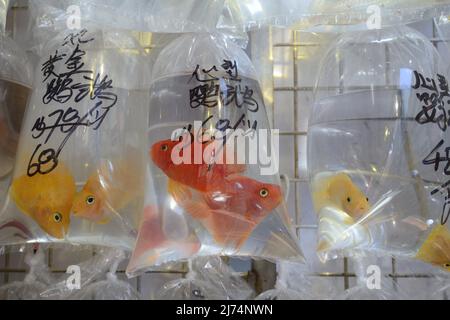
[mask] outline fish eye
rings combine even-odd
[[[163,151],[167,151],[168,150],[168,146],[169,145],[165,144],[161,146],[161,150]]]
[[[264,188],[262,188],[259,193],[261,197],[266,198],[269,194],[269,193],[268,189]]]
[[[366,201],[369,202],[369,198],[367,197],[366,196]]]
[[[60,223],[61,222],[63,218],[61,213],[57,212],[56,211],[53,215],[53,220],[58,223]]]
[[[351,202],[351,198],[349,196],[347,199],[348,204],[349,203]]]
[[[448,263],[444,264],[445,269],[446,268],[449,268],[450,267],[450,263]]]
[[[88,196],[86,199],[86,203],[89,205],[91,205],[95,203],[95,197],[93,196]]]

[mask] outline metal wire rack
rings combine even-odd
[[[280,173],[285,174],[290,178],[291,189],[289,205],[297,233],[304,249],[315,247],[314,236],[317,226],[311,204],[307,182],[305,155],[307,136],[305,121],[310,111],[313,85],[315,59],[304,59],[304,51],[313,50],[317,53],[327,45],[327,41],[310,41],[311,37],[307,34],[285,29],[271,28],[261,31],[267,42],[268,59],[259,61],[269,64],[271,69],[265,80],[268,93],[265,97],[273,128],[280,128],[280,136],[286,149],[281,151],[281,162]],[[258,262],[241,261],[238,274],[245,278],[258,293],[273,287],[276,279],[276,266],[268,262]],[[350,259],[344,259],[325,264],[313,263],[317,268],[311,275],[328,279],[343,290],[351,287],[355,277]],[[170,271],[160,270],[153,271],[131,280],[136,289],[145,297],[150,297],[152,288],[158,288],[167,281],[185,276],[188,270],[185,263]],[[6,253],[0,256],[0,285],[24,278],[27,271],[20,254]],[[404,271],[395,258],[386,258],[385,262],[390,268],[390,272],[384,276],[392,280],[393,289],[397,289],[400,280],[426,279],[434,276],[426,272],[409,273]],[[9,28],[15,36],[24,30],[16,24],[20,14],[24,15],[27,10],[27,1],[20,1],[12,8],[9,22]],[[48,264],[53,273],[66,273],[65,269],[55,262],[55,257],[58,253],[48,250]],[[141,33],[139,37],[148,51],[153,49],[150,36]],[[435,44],[447,40],[437,39],[434,25],[430,38]],[[251,49],[254,36],[250,34],[249,54],[253,59],[257,52]],[[125,279],[124,266],[118,270],[119,277]],[[317,260],[312,251],[306,254],[308,259]],[[280,74],[286,81],[276,81]],[[311,79],[304,81],[305,74]],[[287,97],[279,101],[282,95]],[[443,299],[448,299],[444,292]]]

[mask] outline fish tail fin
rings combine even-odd
[[[168,192],[179,205],[183,206],[183,204],[192,199],[192,194],[188,187],[185,186],[171,179],[168,179],[168,181],[167,188]]]

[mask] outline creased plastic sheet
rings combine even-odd
[[[328,300],[333,299],[339,294],[339,289],[331,283],[327,277],[322,277],[314,275],[314,271],[311,265],[286,262],[279,262],[277,265],[277,280],[274,289],[267,290],[259,295],[255,300]]]
[[[243,279],[236,275],[232,274],[233,270],[224,263],[220,257],[208,257],[206,258],[197,258],[189,261],[189,271],[185,278],[173,280],[163,285],[157,294],[156,299],[167,300],[244,300],[253,297],[253,291]]]
[[[106,274],[105,278],[84,286],[72,294],[69,298],[72,300],[140,300],[140,294],[133,287],[130,283],[119,279],[117,274],[118,264],[126,258],[125,254],[118,252],[117,256],[111,261],[111,265],[108,272]]]
[[[15,281],[4,285],[0,287],[0,300],[31,300],[42,299],[41,294],[51,282],[51,276],[46,264],[44,250],[39,250],[35,251],[31,250],[25,254],[25,263],[29,266],[29,270],[23,281]]]

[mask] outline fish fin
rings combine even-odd
[[[188,187],[185,186],[171,179],[168,179],[168,184],[167,186],[168,192],[173,198],[181,207],[184,203],[192,199],[192,194]]]
[[[416,258],[422,261],[434,264],[441,264],[450,263],[449,259],[450,253],[448,252],[450,247],[450,233],[445,225],[439,225],[434,228],[422,245],[416,255]]]
[[[189,201],[183,205],[183,209],[187,212],[195,219],[204,219],[211,215],[211,211],[210,209],[205,203],[193,201]]]

